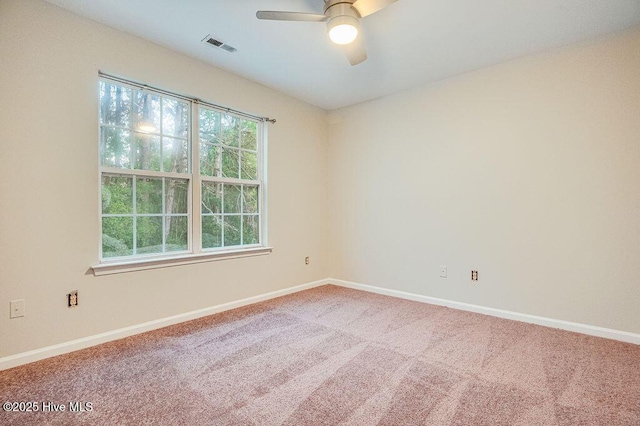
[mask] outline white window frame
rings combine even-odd
[[[187,103],[190,117],[187,139],[190,152],[189,163],[189,173],[160,172],[135,169],[127,169],[102,166],[99,152],[98,157],[98,201],[100,221],[99,256],[100,262],[92,267],[94,275],[103,275],[235,258],[269,254],[273,249],[267,245],[267,217],[266,174],[267,130],[267,123],[276,121],[223,107],[197,99],[176,94],[123,79],[100,73],[99,80],[136,90],[147,91],[165,98]],[[160,177],[184,179],[188,180],[188,245],[185,251],[136,255],[110,258],[102,258],[102,178],[104,174],[128,176],[156,178]],[[242,119],[257,122],[257,180],[201,176],[199,152],[200,143],[199,134],[199,111],[201,107]],[[258,186],[258,202],[259,244],[208,248],[202,249],[202,217],[201,194],[203,181],[230,184]],[[98,117],[98,130],[100,135],[100,121]],[[240,212],[240,217],[244,217],[245,212]],[[242,152],[242,146],[237,147]],[[135,209],[133,215],[135,221]]]

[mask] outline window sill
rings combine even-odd
[[[238,258],[257,256],[270,254],[272,251],[272,247],[257,247],[217,252],[210,252],[149,259],[140,259],[128,261],[108,262],[102,263],[91,267],[94,276],[98,276],[161,268],[215,261]]]

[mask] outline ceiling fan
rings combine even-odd
[[[274,11],[258,11],[256,15],[258,19],[271,20],[318,22],[326,22],[330,39],[335,43],[343,46],[347,57],[351,65],[356,65],[366,60],[367,56],[360,30],[360,24],[359,19],[374,13],[392,4],[398,0],[324,0],[324,14],[317,14],[298,12]]]

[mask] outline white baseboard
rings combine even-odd
[[[324,285],[329,284],[426,303],[508,319],[586,334],[640,345],[640,334],[621,331],[583,324],[525,314],[426,296],[336,279],[329,278],[239,300],[127,327],[34,350],[0,358],[0,371],[55,356],[94,346],[100,344],[187,321],[282,296]]]
[[[263,301],[323,285],[328,284],[329,280],[320,280],[235,301],[172,316],[86,337],[38,349],[0,358],[0,371],[55,356],[68,353],[100,344],[187,321]]]
[[[384,288],[367,285],[336,279],[329,279],[325,282],[345,287],[421,302],[467,311],[513,320],[590,335],[640,345],[640,334],[633,333],[566,321],[509,311],[426,296]]]

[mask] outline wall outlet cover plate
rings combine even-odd
[[[440,277],[445,278],[447,277],[447,267],[445,266],[440,266]]]
[[[25,315],[25,301],[24,299],[20,299],[18,300],[14,300],[10,301],[10,319],[24,317]]]

